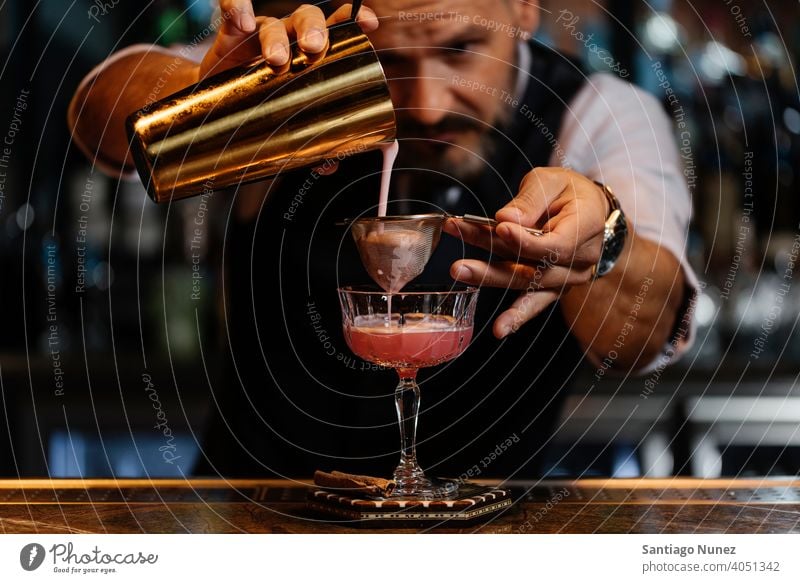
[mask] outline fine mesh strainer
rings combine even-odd
[[[402,215],[348,219],[339,224],[349,225],[363,264],[370,277],[383,289],[389,293],[399,292],[405,285],[421,274],[439,242],[442,228],[447,218],[461,219],[467,222],[494,227],[498,223],[490,218],[473,215],[454,216],[442,213]],[[538,236],[544,233],[540,230],[530,228],[526,231]]]
[[[422,273],[432,253],[438,244],[444,219],[441,214],[421,214],[417,215],[375,217],[360,218],[350,222],[353,237],[357,246],[363,265],[370,276],[381,288],[390,293],[398,292],[408,283]]]

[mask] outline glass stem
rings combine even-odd
[[[417,370],[413,369],[399,369],[400,381],[395,392],[395,400],[399,424],[401,443],[401,460],[394,473],[394,478],[397,484],[396,489],[400,491],[407,490],[427,482],[416,458],[416,432],[420,398],[419,388],[415,379]]]

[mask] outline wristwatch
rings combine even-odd
[[[602,252],[599,260],[592,270],[592,278],[596,279],[605,275],[613,268],[622,252],[628,232],[627,223],[618,201],[610,187],[598,181],[594,181],[603,191],[609,204],[610,212],[605,222]]]

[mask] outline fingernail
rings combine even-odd
[[[282,64],[287,61],[289,56],[286,47],[280,43],[276,43],[271,46],[269,54],[269,60],[277,64]]]
[[[319,51],[323,49],[325,41],[324,40],[323,31],[318,28],[313,28],[306,32],[303,38],[304,44],[307,49],[314,51]]]
[[[368,7],[362,6],[357,15],[357,21],[360,22],[372,21],[376,23],[378,22],[376,14]]]
[[[511,329],[509,325],[505,324],[506,325],[501,325],[499,328],[499,334],[498,339],[503,339],[508,336],[511,331]]]
[[[254,18],[250,13],[244,13],[239,15],[239,25],[240,29],[246,32],[253,32],[256,28],[256,22]]]
[[[464,279],[468,279],[472,277],[472,271],[468,268],[464,266],[459,266],[456,271],[455,275],[455,279],[463,280]]]

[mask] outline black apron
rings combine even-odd
[[[336,287],[369,282],[348,231],[334,224],[342,218],[360,215],[376,204],[381,157],[378,151],[343,160],[337,174],[315,178],[306,170],[286,176],[277,191],[268,196],[256,222],[229,226],[224,257],[229,341],[224,378],[213,386],[212,417],[204,438],[195,475],[310,477],[315,469],[389,475],[399,459],[399,439],[393,394],[398,375],[360,360],[349,351],[341,332],[341,317]],[[529,478],[537,475],[570,380],[583,356],[555,304],[501,342],[492,335],[492,321],[518,297],[519,291],[483,287],[480,292],[472,344],[458,360],[419,372],[422,400],[418,428],[418,459],[431,476]],[[431,204],[457,214],[469,212],[491,216],[515,196],[522,177],[534,167],[548,164],[566,107],[586,78],[574,62],[532,43],[533,59],[526,93],[488,169],[454,205],[444,191],[425,194]],[[479,249],[465,248],[460,240],[444,235],[421,280],[449,285],[449,267],[456,259],[489,257]],[[389,209],[394,212],[432,209],[420,208]]]

